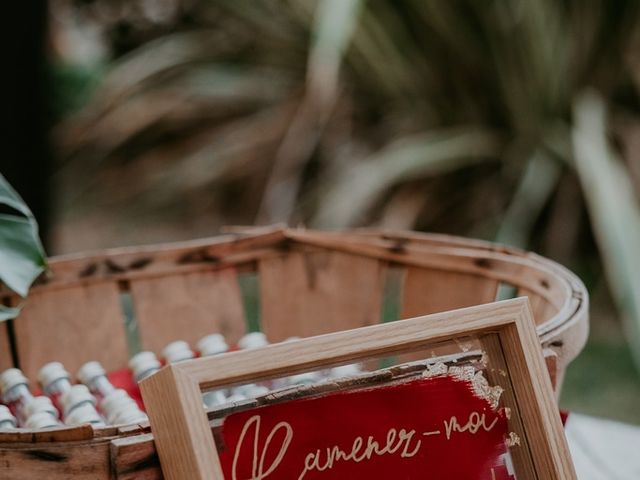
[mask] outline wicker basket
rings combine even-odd
[[[221,332],[233,343],[248,329],[245,311],[258,310],[260,327],[272,342],[292,336],[309,336],[377,323],[394,310],[401,319],[494,301],[499,292],[512,291],[529,297],[552,380],[558,392],[565,368],[584,346],[588,330],[588,297],[582,282],[564,267],[537,255],[489,243],[440,235],[364,230],[336,233],[277,228],[239,230],[217,238],[170,245],[110,250],[98,253],[51,259],[50,273],[35,285],[19,318],[7,324],[0,324],[0,369],[18,366],[32,379],[41,365],[57,359],[73,372],[85,361],[98,360],[109,370],[125,369],[130,349],[141,348],[158,352],[168,343],[179,338],[194,344],[202,335]],[[17,431],[0,433],[0,478],[31,479],[46,475],[49,480],[73,477],[90,479],[162,478],[147,424],[94,429],[88,426],[42,431]],[[16,304],[18,300],[7,292],[0,292],[4,304]],[[132,310],[136,318],[125,323],[125,313]]]

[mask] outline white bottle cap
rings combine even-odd
[[[224,393],[220,390],[214,390],[216,391],[211,391],[203,393],[203,401],[207,407],[212,407],[221,405],[227,402],[227,398]]]
[[[318,372],[306,372],[301,374],[293,375],[287,379],[287,385],[307,385],[316,383],[322,379],[322,375]]]
[[[97,426],[102,426],[106,424],[93,406],[89,404],[84,404],[72,411],[69,415],[65,417],[64,423],[67,425],[79,425],[88,423]]]
[[[28,385],[28,380],[20,370],[15,368],[11,368],[6,370],[0,374],[0,393],[5,394],[10,390],[16,386],[22,384]]]
[[[188,343],[184,341],[179,340],[170,343],[163,349],[162,354],[167,363],[176,363],[194,358],[194,353],[191,349]]]
[[[140,412],[136,401],[130,397],[126,391],[122,389],[117,389],[102,400],[101,404],[101,408],[110,424],[117,424],[119,421],[118,417],[120,416],[122,411],[136,411]]]
[[[12,414],[9,408],[4,405],[0,405],[0,426],[15,428],[17,425],[17,420]]]
[[[197,348],[200,353],[202,357],[215,355],[227,352],[229,348],[227,344],[223,335],[219,334],[212,334],[204,337],[199,340],[197,344]]]
[[[149,351],[142,351],[132,357],[129,361],[129,368],[133,373],[136,382],[138,382],[160,369],[161,365],[158,359],[154,353]]]
[[[51,384],[58,380],[66,378],[70,380],[71,377],[68,371],[66,371],[62,363],[58,362],[49,362],[42,367],[39,371],[37,375],[37,379],[41,386],[45,389]]]
[[[140,422],[148,421],[147,415],[143,412],[136,408],[129,409],[121,409],[113,419],[112,425],[142,423]]]
[[[234,390],[234,394],[239,394],[246,398],[255,398],[255,397],[267,394],[270,390],[266,387],[261,385],[253,384],[243,385],[238,387]]]
[[[33,429],[39,429],[44,428],[55,427],[59,425],[58,421],[50,413],[46,412],[38,412],[28,417],[25,423],[25,427]]]
[[[86,385],[81,384],[71,385],[71,388],[62,394],[60,398],[60,402],[64,409],[64,414],[65,418],[76,408],[83,404],[90,404],[95,407],[96,403],[96,399],[90,392]]]
[[[133,401],[133,400],[124,389],[116,389],[107,396],[101,400],[100,407],[103,411],[108,412],[114,409],[115,405],[123,401],[123,399],[129,401]]]
[[[227,397],[226,401],[229,403],[242,401],[247,399],[247,397],[241,393],[235,392],[233,394],[228,397]]]
[[[50,414],[57,419],[59,418],[59,413],[49,398],[45,396],[38,396],[30,399],[24,407],[24,417],[28,418],[37,413],[42,412],[46,412]]]
[[[77,377],[80,382],[86,385],[91,383],[95,378],[101,376],[106,375],[106,371],[99,362],[95,361],[90,361],[81,366],[77,373]]]
[[[265,346],[269,344],[265,334],[262,332],[251,332],[244,335],[238,342],[238,347],[241,349],[248,349],[260,347]]]
[[[340,378],[354,376],[363,372],[359,364],[348,364],[340,366],[329,369],[328,378]]]

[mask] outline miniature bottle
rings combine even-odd
[[[158,371],[161,367],[161,363],[153,352],[147,351],[142,351],[135,355],[130,359],[128,364],[136,383],[138,383],[145,378],[146,378]]]
[[[50,362],[43,366],[39,371],[37,377],[44,394],[48,396],[59,411],[62,412],[63,410],[60,400],[62,394],[71,388],[72,384],[70,374],[65,369],[62,363],[58,362]]]
[[[167,364],[177,363],[195,358],[195,353],[191,349],[188,343],[184,341],[179,340],[170,343],[164,348],[162,352],[162,356]]]
[[[224,336],[220,334],[212,334],[204,337],[199,340],[196,345],[198,351],[202,357],[212,356],[224,353],[228,351],[229,347],[225,340]]]
[[[52,416],[46,412],[37,412],[32,415],[25,421],[24,426],[30,429],[39,429],[46,428],[55,427],[59,426],[59,422]]]
[[[26,420],[37,413],[47,413],[57,421],[59,420],[59,412],[52,402],[48,397],[44,396],[37,396],[29,400],[24,407],[23,413]]]
[[[109,423],[113,425],[135,423],[148,420],[146,414],[139,409],[136,402],[128,394],[124,389],[117,389],[103,400],[101,404],[102,409],[106,416]]]
[[[17,426],[17,420],[15,416],[11,412],[8,407],[4,405],[0,405],[0,430],[5,429],[5,430],[10,429],[15,429]]]
[[[84,404],[73,409],[64,419],[64,423],[69,426],[85,424],[90,424],[95,427],[105,425],[104,419],[102,418],[93,405],[88,404]]]
[[[135,418],[139,421],[146,420],[147,416],[138,408],[137,404],[128,394],[125,390],[116,388],[109,380],[106,375],[106,372],[99,362],[93,361],[85,364],[81,367],[77,375],[79,380],[89,388],[90,392],[98,398],[100,409],[107,419],[108,423],[113,424],[129,423],[129,419],[133,417],[135,412]],[[126,421],[124,421],[122,412],[133,412],[126,416]]]
[[[27,403],[34,398],[29,389],[28,380],[19,369],[11,368],[4,371],[0,376],[0,393],[3,402],[9,409],[12,414],[18,419],[18,422],[21,426],[26,420],[24,413],[24,409]]]
[[[251,332],[244,335],[238,342],[238,346],[241,350],[250,349],[261,347],[265,346],[269,344],[265,334],[262,332]]]
[[[94,426],[104,426],[105,422],[96,409],[96,399],[85,385],[81,384],[72,385],[61,394],[60,402],[63,407],[63,416],[65,425],[78,425],[88,423]]]
[[[89,392],[85,385],[72,385],[69,373],[60,362],[50,362],[42,367],[38,373],[38,379],[43,391],[51,400],[55,406],[62,414],[63,420],[66,425],[76,425],[84,423],[89,423],[96,426],[104,425],[104,421],[96,409],[97,400]],[[66,395],[64,403],[62,398]]]
[[[88,387],[89,390],[96,398],[100,402],[116,389],[111,383],[107,377],[106,372],[100,363],[96,361],[90,361],[81,366],[77,374],[78,380],[83,384]]]

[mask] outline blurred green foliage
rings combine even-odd
[[[38,235],[38,226],[31,212],[22,199],[0,173],[0,283],[5,285],[22,297],[26,297],[31,284],[46,269],[46,262],[45,253]],[[0,321],[14,318],[19,312],[19,307],[11,307],[7,305],[0,304]]]
[[[640,227],[637,193],[640,185],[639,4],[636,0],[553,1],[315,0],[168,0],[160,2],[102,0],[60,1],[58,36],[76,22],[98,39],[101,61],[93,57],[86,63],[100,70],[101,79],[80,110],[62,120],[56,132],[61,160],[59,177],[62,220],[81,216],[87,205],[97,205],[127,226],[149,217],[183,226],[182,231],[198,231],[192,224],[266,223],[277,222],[335,228],[369,225],[439,231],[492,239],[536,250],[575,268],[591,288],[599,284],[604,271],[624,319],[633,354],[640,360],[640,264],[636,248]],[[60,48],[60,66],[71,62]],[[593,258],[597,247],[604,263]]]

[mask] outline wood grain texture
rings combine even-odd
[[[85,362],[93,360],[99,361],[109,371],[127,367],[128,352],[118,287],[115,283],[104,282],[86,286],[49,291],[31,292],[21,313],[14,321],[17,347],[20,367],[29,378],[35,379],[38,369],[48,361],[61,361],[67,370],[73,373]]]
[[[407,350],[426,347],[432,342],[491,332],[499,333],[505,360],[535,468],[535,477],[551,480],[576,480],[573,468],[527,299],[521,298],[385,324],[366,327],[304,339],[295,342],[275,344],[266,347],[224,354],[216,357],[202,358],[169,366],[141,383],[143,397],[150,406],[148,411],[155,440],[165,477],[171,479],[185,478],[223,480],[219,462],[207,419],[203,412],[199,387],[205,389],[299,373],[341,363],[347,363],[377,356],[400,353]]]
[[[83,480],[110,479],[109,447],[108,442],[94,442],[90,443],[74,442],[53,442],[49,443],[17,446],[11,449],[0,448],[0,478],[8,480],[32,480],[36,479],[57,480]]]
[[[404,273],[401,292],[400,313],[400,318],[403,319],[493,302],[495,298],[498,285],[497,281],[476,275],[457,272],[450,272],[417,267],[408,267]],[[417,351],[402,355],[398,358],[398,362],[405,362],[427,358],[432,355],[445,355],[455,352],[455,345],[444,345],[428,351]]]
[[[383,266],[379,261],[338,252],[322,251],[308,252],[291,252],[283,256],[263,259],[259,264],[259,276],[261,311],[261,326],[270,341],[280,341],[292,336],[304,337],[380,323],[383,282]]]
[[[530,290],[525,288],[520,288],[517,293],[517,297],[527,296],[536,322],[538,324],[542,324],[548,321],[558,313],[558,309],[543,297]]]
[[[285,233],[283,228],[262,229],[259,233],[226,235],[183,242],[109,249],[99,251],[54,257],[49,260],[49,274],[35,282],[31,289],[32,292],[75,286],[79,283],[90,284],[98,282],[130,280],[138,278],[147,278],[213,268],[223,268],[243,263],[250,263],[270,252],[285,240]],[[13,296],[11,291],[0,284],[0,299]]]
[[[536,332],[533,327],[532,314],[528,302],[525,302],[525,314],[517,316],[515,324],[502,329],[499,333],[508,372],[512,379],[512,385],[538,477],[546,479],[575,480],[576,476],[560,418],[558,407],[552,392],[552,387]]]
[[[153,440],[152,434],[145,434],[131,437],[114,439],[110,445],[111,469],[111,478],[119,480],[157,480],[162,478],[162,474],[159,461]]]
[[[6,369],[14,366],[12,359],[10,343],[8,333],[8,326],[6,322],[0,322],[0,372]]]
[[[212,433],[210,429],[208,419],[203,406],[201,393],[197,381],[185,372],[177,368],[179,364],[167,366],[141,383],[141,388],[148,414],[152,419],[151,426],[158,455],[161,461],[163,474],[167,480],[224,480]]]
[[[508,421],[509,431],[516,434],[520,442],[519,446],[511,450],[511,456],[519,478],[536,479],[536,471],[530,449],[529,440],[521,416],[520,409],[513,388],[513,378],[507,374],[508,370],[504,354],[503,346],[497,334],[489,334],[482,338],[483,347],[489,359],[489,363],[486,372],[487,379],[492,386],[499,385],[504,389],[501,400],[504,406],[510,410],[510,417]]]
[[[400,318],[408,318],[493,302],[495,299],[498,282],[481,276],[456,272],[452,272],[413,267],[408,267],[406,271],[402,290],[401,313]]]
[[[186,341],[195,348],[195,344],[201,337],[213,333],[222,333],[229,342],[235,343],[245,332],[245,319],[241,294],[235,271],[229,268],[223,270],[198,272],[132,281],[130,285],[142,348],[159,353],[168,343],[180,339]]]

